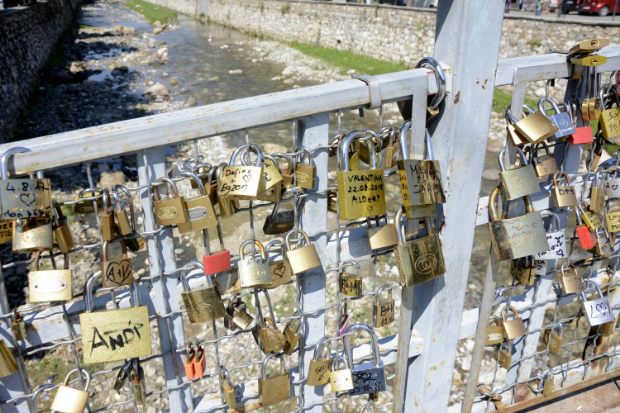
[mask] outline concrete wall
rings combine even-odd
[[[38,82],[39,72],[47,60],[56,42],[72,20],[75,8],[79,0],[50,0],[26,7],[12,8],[0,11],[0,141],[4,142],[11,134],[19,117],[20,110],[26,103],[32,89]]]

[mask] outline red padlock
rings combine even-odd
[[[194,369],[196,378],[203,378],[206,366],[206,362],[204,350],[197,341],[195,354],[194,361]]]
[[[195,376],[195,365],[194,361],[195,357],[195,353],[191,343],[186,342],[186,358],[184,364],[187,380],[193,380]]]
[[[573,145],[589,144],[593,143],[593,138],[592,129],[588,126],[584,127],[576,127],[577,132],[569,136],[570,141],[572,146]]]
[[[208,255],[203,256],[204,270],[205,274],[210,275],[214,275],[221,272],[229,270],[231,267],[231,256],[230,251],[225,249],[222,236],[220,225],[218,224],[217,228],[219,240],[220,241],[221,251],[214,254]]]
[[[581,249],[585,251],[595,247],[597,243],[597,239],[596,234],[587,227],[583,222],[581,218],[581,208],[579,204],[575,212],[577,217],[576,235],[577,234]]]

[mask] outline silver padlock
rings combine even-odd
[[[566,258],[567,256],[565,233],[561,228],[559,216],[551,211],[546,210],[541,212],[541,217],[550,216],[552,222],[555,222],[555,231],[552,230],[553,226],[551,222],[549,228],[550,232],[546,233],[549,250],[547,251],[541,252],[535,255],[535,260],[545,260]]]
[[[349,335],[359,331],[366,331],[370,336],[371,340],[372,362],[372,368],[365,368],[352,371],[353,382],[354,388],[348,392],[352,396],[366,394],[373,394],[385,391],[386,387],[385,373],[380,358],[380,351],[377,339],[373,330],[365,324],[354,324],[348,329],[347,334],[343,339],[344,343],[345,351],[349,359],[353,360],[352,352],[349,340]]]
[[[618,175],[620,171],[620,166],[614,166],[607,170],[608,176],[605,182],[606,195],[608,199],[613,198],[620,198],[620,176]]]
[[[538,102],[538,110],[544,114],[546,113],[544,106],[545,103],[550,103],[555,112],[556,113],[548,117],[559,129],[554,136],[555,139],[561,139],[569,136],[577,132],[571,119],[567,112],[561,112],[557,104],[553,99],[546,97],[542,97]]]
[[[586,315],[588,323],[592,326],[597,326],[606,323],[614,321],[615,319],[612,312],[607,298],[603,296],[601,289],[595,282],[589,280],[584,283],[584,292],[581,293],[583,309]],[[585,291],[588,289],[588,285],[593,285],[600,297],[595,299],[587,300]]]

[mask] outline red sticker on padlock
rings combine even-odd
[[[584,127],[576,127],[576,133],[570,135],[571,145],[589,144],[593,143],[593,138],[592,129],[588,126]]]
[[[584,224],[583,226],[577,226],[576,231],[579,240],[580,246],[584,251],[593,248],[597,243],[597,239],[595,234],[587,228]]]
[[[204,256],[203,258],[205,274],[210,275],[214,275],[221,272],[229,270],[231,267],[231,256],[229,250],[224,250],[209,256]]]

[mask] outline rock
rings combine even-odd
[[[155,21],[153,24],[153,26],[157,27],[162,25],[163,24],[159,21]]]
[[[155,27],[152,31],[153,36],[154,35],[157,35],[163,32],[163,29],[160,27]]]
[[[541,97],[545,96],[545,89],[543,88],[538,88],[537,90],[536,88],[535,94],[537,97]]]
[[[187,102],[188,107],[195,107],[197,104],[196,100],[192,97],[190,97]]]
[[[288,149],[284,146],[276,144],[265,144],[263,148],[263,152],[267,154],[270,154],[278,152],[282,153],[286,153]]]
[[[215,76],[208,79],[210,81],[218,81],[221,79],[217,76]]]
[[[467,371],[469,371],[471,368],[471,359],[468,357],[464,357],[463,359],[462,357],[462,362],[461,366],[462,370]]]
[[[244,71],[240,69],[236,69],[234,70],[229,70],[228,74],[242,74],[243,72]]]
[[[105,172],[101,173],[99,182],[99,186],[103,188],[111,188],[117,185],[125,185],[126,181],[125,174],[121,171],[113,171],[109,172]]]
[[[116,68],[116,65],[114,64],[110,64],[112,65],[109,65],[108,69],[112,71]]]
[[[500,171],[495,169],[491,169],[483,171],[482,175],[482,179],[486,180],[493,181],[499,180],[499,175]]]
[[[161,56],[162,56],[167,53],[168,53],[168,49],[169,48],[166,47],[158,49],[157,53]]]
[[[124,35],[128,35],[128,36],[137,34],[136,33],[136,30],[133,28],[127,27],[123,27],[122,26],[121,31]]]
[[[69,70],[72,73],[74,73],[88,69],[85,63],[86,62],[77,61],[76,62],[72,62],[70,67]]]
[[[167,83],[171,86],[178,86],[178,84],[176,80],[174,79],[171,80]]]
[[[121,67],[116,67],[112,72],[112,74],[113,76],[117,76],[127,74],[129,70],[127,66],[119,66]]]
[[[145,94],[149,94],[163,96],[168,96],[170,93],[168,89],[165,85],[158,83],[150,87],[145,91]]]
[[[357,72],[353,69],[349,70],[346,72],[349,76],[350,75],[355,74]]]

